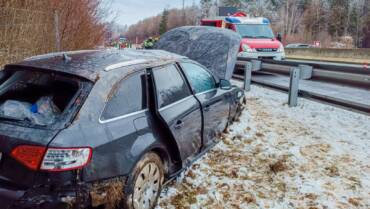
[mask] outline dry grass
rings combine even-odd
[[[103,44],[106,28],[105,24],[101,23],[101,19],[105,17],[105,11],[102,5],[107,1],[97,0],[65,0],[61,1],[57,0],[7,0],[5,1],[0,1],[0,69],[4,64],[20,61],[26,57],[53,52],[57,50],[55,15],[57,10],[61,51],[67,51],[83,49],[90,49]]]
[[[124,193],[123,195],[124,184],[122,179],[118,178],[113,180],[108,181],[98,184],[94,185],[92,190],[90,193],[92,204],[93,207],[97,207],[103,205],[105,205],[105,209],[114,209],[118,207],[120,203],[123,198]]]
[[[288,54],[287,59],[291,59],[308,60],[316,60],[332,62],[347,63],[361,64],[365,64],[369,65],[368,68],[369,70],[370,68],[370,60],[368,59],[347,58],[343,58],[325,57],[321,57],[307,56],[303,56],[289,55]]]

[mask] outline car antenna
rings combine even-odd
[[[63,53],[63,58],[64,62],[68,62],[72,60],[71,56],[70,58],[66,53]]]

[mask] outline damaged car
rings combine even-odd
[[[208,69],[197,62],[182,56],[159,50],[97,50],[51,54],[34,57],[18,63],[7,65],[0,73],[0,201],[2,209],[26,209],[109,208],[147,209],[154,208],[164,184],[175,177],[219,141],[221,133],[240,115],[243,108],[244,91],[230,84],[228,80],[218,78]]]

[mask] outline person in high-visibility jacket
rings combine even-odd
[[[154,47],[155,42],[153,38],[151,37],[150,37],[146,40],[145,40],[143,44],[145,49],[153,49]]]

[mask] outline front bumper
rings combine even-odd
[[[285,53],[283,52],[240,52],[238,55],[238,57],[244,57],[254,59],[259,59],[268,58],[276,60],[284,60],[285,58]]]

